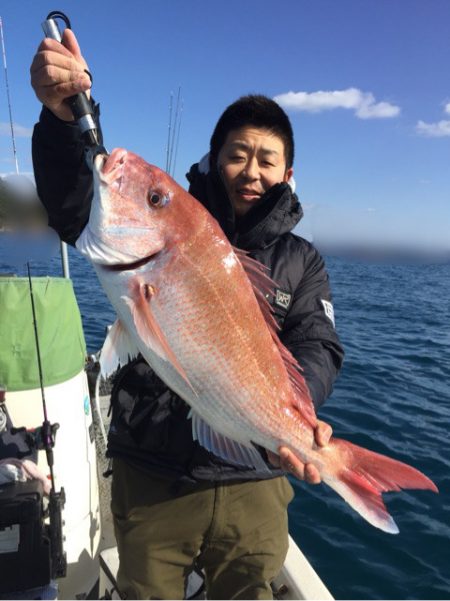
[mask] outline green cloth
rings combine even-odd
[[[51,386],[65,381],[73,377],[84,368],[86,351],[80,313],[78,308],[71,281],[64,278],[40,277],[32,279],[32,284],[43,376],[44,386]],[[10,391],[28,390],[40,387],[35,335],[29,284],[28,278],[8,277],[0,277],[0,385],[4,385]]]

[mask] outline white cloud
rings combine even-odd
[[[26,127],[18,124],[13,124],[14,132],[15,137],[21,137],[30,138],[32,135],[32,129]],[[11,136],[11,128],[10,123],[6,122],[0,122],[0,136]]]
[[[420,135],[427,137],[450,137],[450,120],[445,120],[445,119],[438,122],[432,123],[427,123],[421,120],[420,119],[416,125],[416,132]],[[450,115],[450,102],[444,105],[444,113]]]
[[[401,110],[398,106],[385,102],[377,102],[373,94],[369,92],[364,92],[356,88],[349,88],[345,90],[308,92],[293,92],[293,91],[275,96],[274,100],[283,107],[288,110],[302,111],[314,113],[341,108],[354,111],[356,116],[361,119],[388,118],[399,116]]]
[[[427,123],[423,121],[419,121],[416,126],[416,131],[421,135],[427,137],[443,137],[450,136],[450,120],[442,120],[436,123]]]

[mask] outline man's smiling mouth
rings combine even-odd
[[[261,195],[261,193],[254,190],[247,189],[243,188],[237,190],[237,194],[242,197],[247,198],[259,198]]]

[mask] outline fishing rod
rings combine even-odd
[[[39,378],[41,392],[44,420],[41,427],[36,429],[33,436],[37,449],[45,451],[47,461],[50,471],[51,490],[50,490],[48,506],[49,526],[48,530],[50,541],[52,564],[52,578],[58,578],[66,576],[67,568],[67,559],[64,551],[62,527],[63,527],[62,510],[65,504],[65,492],[63,486],[58,493],[55,486],[54,471],[54,456],[53,451],[55,434],[60,424],[51,424],[48,418],[43,377],[42,363],[37,325],[36,313],[30,267],[31,263],[27,262],[28,279],[32,312],[33,325]],[[11,429],[17,431],[22,429]]]
[[[11,133],[13,149],[13,154],[15,163],[16,173],[19,174],[19,170],[14,130],[11,101],[9,88],[7,66],[6,58],[6,54],[3,31],[3,26],[2,19],[0,16],[0,33],[2,49],[4,71],[5,81],[5,85],[6,89],[10,123]]]
[[[168,136],[166,152],[166,172],[169,173],[169,158],[170,154],[171,136],[172,121],[173,99],[173,92],[171,92],[170,96],[169,113],[168,132]]]
[[[176,105],[175,113],[175,117],[173,127],[173,133],[171,143],[169,159],[169,164],[168,173],[171,174],[172,162],[174,149],[174,145],[176,137],[177,127],[177,120],[179,116],[180,96],[181,89],[179,86],[178,91]]]
[[[40,349],[37,326],[35,306],[32,282],[31,278],[30,263],[27,262],[28,279],[31,303],[33,323],[37,360],[39,378],[44,418],[41,434],[42,446],[46,453],[47,461],[50,471],[51,486],[54,491],[55,487],[54,474],[53,468],[54,462],[53,452],[54,440],[53,435],[54,431],[48,419],[47,413],[47,409],[43,379],[42,365]]]
[[[181,124],[181,120],[183,109],[183,101],[181,101],[181,104],[179,116],[177,134],[175,148],[174,159],[173,163],[172,176],[176,175],[175,174],[176,161],[178,152],[180,134]]]
[[[170,99],[169,112],[168,135],[166,154],[166,172],[170,175],[174,175],[176,160],[178,149],[182,113],[183,109],[183,101],[181,97],[181,86],[178,89],[175,112],[173,116],[173,92],[171,92]]]

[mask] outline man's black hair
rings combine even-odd
[[[281,107],[273,100],[263,95],[248,95],[240,98],[226,108],[217,123],[210,141],[210,150],[211,160],[216,163],[218,155],[224,143],[229,132],[242,127],[249,126],[266,129],[279,137],[284,142],[286,166],[287,170],[292,167],[294,158],[294,140],[292,127],[289,118]]]

